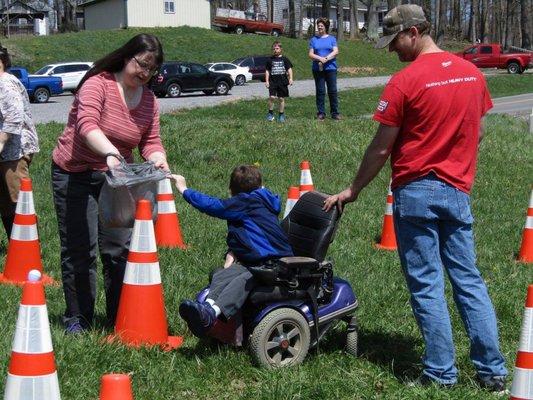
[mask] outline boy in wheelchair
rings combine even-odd
[[[186,300],[180,304],[179,312],[193,334],[203,338],[219,317],[229,319],[238,312],[257,283],[249,269],[283,257],[291,257],[293,253],[285,232],[281,229],[277,216],[281,209],[279,197],[262,186],[262,174],[256,166],[242,165],[235,168],[231,174],[229,188],[232,196],[227,199],[219,199],[188,188],[184,176],[173,175],[177,188],[185,200],[198,210],[211,216],[227,220],[228,228],[227,240],[228,252],[224,268],[214,272],[208,297],[205,302]]]

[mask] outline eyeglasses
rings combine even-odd
[[[158,67],[151,67],[150,64],[143,62],[139,61],[135,56],[131,57],[136,61],[137,65],[144,71],[150,75],[153,76],[157,75],[158,71]]]

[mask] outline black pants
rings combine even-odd
[[[217,270],[213,275],[208,296],[207,298],[213,300],[220,309],[225,318],[229,319],[239,311],[243,305],[251,291],[256,286],[256,282],[252,274],[247,268],[240,264],[235,263],[227,268]]]
[[[62,280],[66,304],[66,309],[63,320],[66,325],[78,319],[85,328],[92,324],[96,294],[96,285],[97,245],[103,266],[107,318],[109,324],[114,324],[118,307],[127,258],[131,229],[127,228],[106,228],[100,225],[98,218],[98,199],[105,177],[102,172],[92,171],[77,173],[69,173],[52,163],[52,185],[60,235]]]

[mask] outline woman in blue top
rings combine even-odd
[[[336,37],[328,35],[330,21],[326,18],[318,18],[317,25],[318,34],[311,39],[309,45],[309,57],[313,60],[312,69],[315,82],[316,90],[317,120],[325,120],[325,99],[326,84],[330,103],[331,117],[336,120],[341,119],[338,109],[337,86],[337,68],[336,57],[338,53]]]

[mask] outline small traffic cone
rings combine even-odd
[[[32,269],[28,275],[28,280],[24,284],[22,296],[17,319],[4,397],[5,400],[24,400],[28,399],[51,400],[60,400],[60,392],[51,337],[44,290],[40,272]]]
[[[301,197],[306,193],[310,191],[315,191],[310,170],[310,165],[309,161],[301,161],[300,167],[301,173],[300,184],[299,188],[300,192],[299,196]]]
[[[156,244],[161,247],[175,248],[177,247],[183,249],[187,247],[184,243],[179,220],[174,200],[174,196],[172,191],[170,179],[166,178],[158,182],[158,192],[157,196],[158,206],[158,216],[155,226]]]
[[[23,285],[25,282],[30,270],[38,270],[42,275],[42,282],[45,284],[51,284],[55,281],[48,276],[43,274],[43,267],[41,259],[41,254],[37,228],[37,219],[34,206],[32,188],[32,181],[28,178],[22,178],[16,208],[14,221],[9,243],[8,248],[4,271],[0,276],[0,282],[10,284]]]
[[[134,400],[132,390],[131,379],[128,374],[107,374],[102,376],[101,381],[99,400]]]
[[[533,400],[533,283],[528,286],[524,315],[518,350],[516,360],[510,400]]]
[[[382,232],[380,242],[376,243],[376,247],[380,249],[389,250],[397,250],[396,238],[394,229],[392,208],[393,206],[393,198],[391,188],[389,183],[387,198],[384,217],[383,220]]]
[[[300,195],[300,192],[298,187],[294,186],[290,186],[288,192],[287,200],[283,217],[284,218],[288,215],[298,200]]]
[[[532,189],[528,208],[525,227],[523,233],[521,247],[519,252],[518,261],[526,263],[530,263],[533,262],[533,189]]]
[[[177,348],[182,344],[182,337],[168,336],[168,330],[161,279],[151,212],[150,200],[138,200],[134,225],[120,299],[115,328],[115,337],[127,345],[135,347],[143,346],[160,345],[166,350]]]

